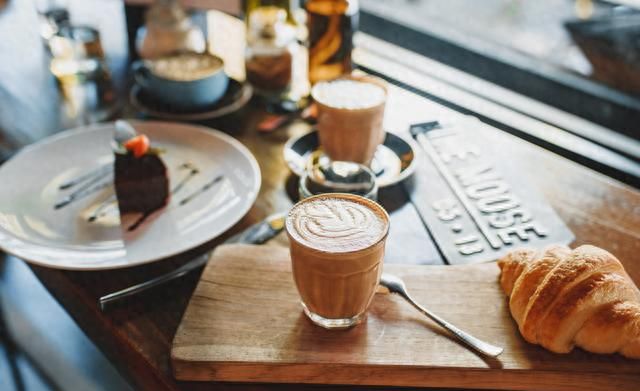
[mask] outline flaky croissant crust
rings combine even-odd
[[[640,359],[640,292],[625,271],[620,261],[608,252],[595,246],[584,245],[572,250],[565,246],[553,246],[540,251],[526,249],[513,251],[497,262],[501,272],[500,282],[504,291],[509,297],[510,309],[522,335],[528,342],[540,345],[554,352],[569,353],[575,345],[595,353],[619,353],[630,358]]]

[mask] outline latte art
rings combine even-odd
[[[290,212],[288,222],[288,231],[299,241],[309,247],[322,251],[343,252],[354,251],[367,248],[380,240],[386,233],[387,225],[384,219],[376,209],[357,201],[341,198],[323,197],[312,201],[300,204]]]

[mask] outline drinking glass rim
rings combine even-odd
[[[343,75],[333,79],[320,81],[314,84],[311,89],[310,94],[314,101],[317,105],[326,107],[331,109],[338,110],[355,111],[353,112],[371,110],[385,105],[389,97],[388,83],[381,78],[370,75]],[[335,82],[340,80],[350,80],[363,82],[376,85],[382,88],[385,94],[385,99],[379,103],[368,107],[354,108],[340,108],[323,103],[315,97],[317,88],[319,84]]]
[[[348,193],[322,193],[298,201],[288,212],[285,219],[285,230],[290,240],[295,240],[297,244],[298,244],[313,252],[324,254],[333,254],[348,255],[369,250],[375,247],[385,240],[388,236],[390,225],[389,216],[385,209],[377,202],[359,195]],[[378,240],[366,247],[354,250],[344,251],[331,251],[319,249],[311,247],[300,241],[295,239],[289,230],[291,211],[300,204],[308,202],[317,198],[353,198],[361,200],[365,203],[372,204],[384,215],[386,224],[385,225],[384,232]]]

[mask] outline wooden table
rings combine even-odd
[[[102,272],[69,272],[33,267],[34,272],[89,336],[138,388],[145,390],[188,390],[211,389],[211,384],[186,383],[173,381],[168,354],[173,336],[198,277],[197,273],[169,285],[142,298],[136,298],[106,313],[101,312],[97,304],[99,296],[149,278],[174,267],[196,253],[219,244],[224,238],[273,212],[287,208],[292,202],[286,192],[293,182],[282,158],[282,145],[289,137],[307,131],[306,124],[297,123],[268,135],[257,134],[253,127],[261,112],[256,108],[251,108],[228,124],[219,124],[249,147],[258,160],[262,171],[263,183],[258,200],[249,213],[227,234],[201,248],[165,262],[125,270]],[[609,249],[623,261],[635,282],[640,284],[640,263],[635,259],[640,251],[640,193],[616,182],[512,137],[497,131],[489,136],[509,150],[514,161],[541,190],[562,218],[576,235],[576,244],[591,243]],[[434,103],[399,89],[394,89],[390,113],[424,113],[423,119],[450,119],[458,114],[446,110]],[[396,209],[392,214],[392,227],[398,227],[397,237],[405,235],[403,231],[421,227],[411,204],[405,204],[404,194],[396,189],[382,196],[382,203]],[[420,240],[415,240],[395,249],[403,249],[387,255],[386,262],[403,262],[405,254],[410,257],[420,254],[422,263],[441,263],[438,254],[421,254]],[[219,389],[268,389],[271,387],[258,385],[216,384]],[[407,128],[391,114],[392,128],[403,130]],[[425,233],[421,240],[429,240]]]
[[[240,140],[254,153],[260,165],[263,181],[258,200],[246,216],[223,236],[187,253],[169,260],[124,270],[97,272],[69,272],[31,266],[35,274],[87,334],[137,389],[144,390],[175,390],[192,391],[209,389],[236,390],[299,389],[300,386],[194,383],[178,382],[173,379],[169,362],[169,350],[173,336],[198,278],[195,273],[146,295],[132,299],[104,313],[98,308],[97,297],[145,280],[175,267],[196,255],[221,243],[224,239],[273,212],[285,210],[294,202],[288,194],[295,194],[295,183],[282,157],[283,143],[291,137],[308,131],[309,126],[301,122],[295,122],[270,134],[258,134],[254,126],[265,113],[258,106],[252,106],[231,117],[207,124],[227,132]],[[640,192],[497,130],[486,133],[490,141],[501,145],[532,183],[538,187],[576,236],[575,244],[591,243],[608,249],[622,259],[635,282],[640,284],[640,263],[636,258],[640,251]],[[385,262],[439,264],[443,262],[437,252],[424,250],[429,238],[418,217],[413,205],[409,204],[402,189],[394,188],[381,193],[381,202],[391,213],[392,232],[389,242],[402,240],[402,245],[391,246]],[[434,102],[393,87],[385,125],[396,132],[406,132],[410,123],[431,120],[455,120],[460,114]]]

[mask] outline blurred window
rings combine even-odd
[[[601,1],[589,0],[446,0],[361,0],[363,30],[437,60],[585,118],[636,137],[640,137],[638,130],[630,130],[630,123],[640,123],[640,0]],[[381,18],[398,28],[379,28]],[[415,34],[399,34],[409,30],[420,33],[417,39]],[[465,56],[464,51],[474,53],[475,57]],[[478,55],[487,60],[477,62]],[[549,84],[538,84],[541,78]]]

